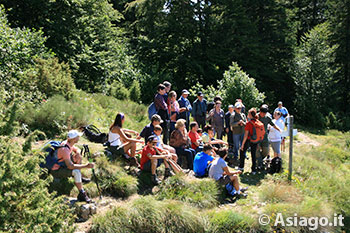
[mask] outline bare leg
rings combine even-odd
[[[231,182],[232,180],[233,186],[234,186],[236,191],[239,191],[240,187],[239,188],[239,183],[238,176],[236,175],[232,175],[234,176],[230,176]]]
[[[170,165],[176,174],[180,174],[178,173],[184,174],[181,168],[177,163],[170,159],[170,160],[167,161]]]
[[[79,191],[82,190],[83,186],[82,187],[82,183],[75,183],[75,185],[78,189]]]
[[[175,148],[172,147],[168,145],[165,145],[163,146],[165,150],[168,150],[171,154],[175,154],[176,153]]]
[[[134,142],[127,142],[129,143],[125,143],[123,146],[124,150],[126,153],[130,150],[130,157],[134,157],[135,156],[136,148],[136,143]]]
[[[164,159],[163,161],[165,166],[165,168],[169,168],[169,164],[168,164],[167,160]]]
[[[157,159],[151,159],[151,171],[152,175],[155,175],[156,174],[156,170],[158,161]]]
[[[174,153],[170,154],[172,155],[172,160],[176,162],[177,162],[178,158],[178,156]]]

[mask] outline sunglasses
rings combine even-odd
[[[155,145],[157,144],[157,142],[153,142],[150,144]]]

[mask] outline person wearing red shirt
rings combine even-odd
[[[197,151],[195,152],[197,153],[202,151],[202,145],[201,147],[202,142],[202,138],[200,136],[197,132],[198,128],[198,123],[196,122],[191,122],[190,127],[190,132],[188,134],[189,139],[190,137],[191,143],[191,148]]]
[[[258,118],[257,110],[255,108],[251,108],[248,113],[248,117],[250,120],[246,123],[245,128],[245,132],[244,137],[241,148],[240,149],[240,164],[238,169],[242,171],[243,172],[244,170],[245,154],[249,147],[251,148],[252,165],[251,170],[253,175],[257,174],[256,173],[256,157],[257,145],[256,143],[252,143],[251,144],[250,139],[253,134],[253,130],[254,124],[253,126],[253,121],[259,121]]]
[[[156,169],[160,166],[162,162],[164,162],[165,168],[165,173],[164,178],[166,178],[174,174],[170,171],[170,169],[169,164],[176,173],[182,172],[181,168],[172,160],[172,157],[169,151],[163,150],[159,148],[155,147],[158,141],[156,136],[155,135],[151,135],[147,140],[147,145],[143,148],[141,156],[140,166],[142,171],[150,171],[152,175],[152,182],[156,185],[160,183],[160,182],[156,174]]]

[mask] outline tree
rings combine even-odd
[[[296,113],[299,121],[310,126],[321,128],[324,124],[324,117],[331,111],[332,101],[334,98],[334,77],[337,70],[334,66],[335,58],[335,53],[337,46],[331,46],[329,42],[330,32],[328,23],[323,23],[314,28],[302,38],[302,42],[296,50],[294,62],[293,76],[296,87],[296,97],[295,101]]]

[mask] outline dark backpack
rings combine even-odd
[[[59,141],[49,141],[44,147],[42,150],[47,153],[46,157],[45,158],[45,163],[40,163],[40,167],[42,168],[46,168],[50,170],[51,170],[54,165],[57,164],[61,166],[62,167],[66,167],[65,163],[64,161],[60,162],[57,156],[58,149],[64,147],[68,147],[70,146],[66,145],[61,146],[61,142]]]
[[[148,109],[148,116],[150,121],[152,117],[152,116],[156,114],[157,114],[157,110],[153,101],[149,106]]]
[[[269,173],[271,174],[278,173],[282,170],[282,159],[280,157],[277,157],[273,158],[270,165],[270,169]]]
[[[96,126],[92,125],[88,125],[88,126],[83,127],[83,130],[84,134],[89,141],[96,143],[102,143],[102,144],[106,142],[107,140],[107,134],[105,133],[101,133],[101,132]]]
[[[256,144],[257,144],[263,141],[265,134],[265,128],[263,123],[259,120],[251,120],[250,122],[252,123],[253,127],[253,134],[250,139],[250,142]]]

